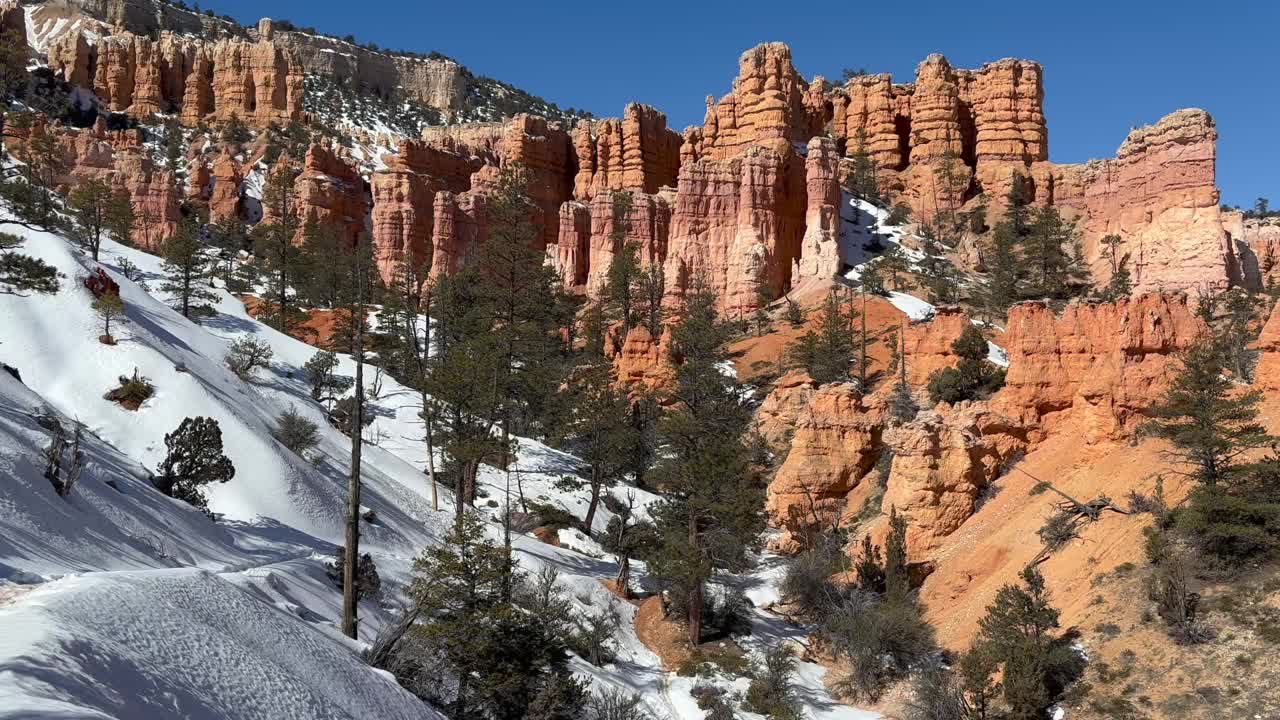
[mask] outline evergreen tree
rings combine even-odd
[[[613,253],[607,273],[606,283],[601,292],[600,301],[607,321],[621,323],[622,327],[621,336],[625,337],[636,321],[637,285],[640,279],[639,250],[637,243],[626,241],[626,223],[632,204],[630,192],[611,193],[612,205],[612,224],[609,238]]]
[[[867,140],[865,128],[859,126],[855,134],[855,146],[854,151],[850,156],[852,166],[848,180],[848,190],[855,196],[873,203],[878,203],[882,201],[877,180],[877,167],[867,148]]]
[[[848,318],[845,314],[836,291],[832,290],[825,300],[820,311],[817,330],[808,330],[787,349],[793,361],[804,368],[817,384],[849,381],[849,370],[855,366],[854,345]]]
[[[311,397],[318,402],[331,404],[341,395],[353,386],[354,380],[348,377],[337,375],[336,370],[339,363],[338,359],[333,353],[325,351],[319,351],[302,366],[303,373],[309,384]]]
[[[539,229],[529,219],[535,206],[528,197],[529,177],[524,168],[513,164],[503,168],[494,189],[487,198],[488,237],[476,263],[484,301],[481,306],[488,310],[487,325],[499,354],[497,384],[500,399],[499,412],[502,448],[499,463],[505,469],[509,461],[507,448],[512,432],[529,430],[560,383],[561,366],[557,317],[558,297],[555,273],[544,261],[544,254],[536,248]]]
[[[0,294],[53,293],[58,292],[60,275],[56,269],[40,259],[13,251],[23,243],[20,237],[6,233],[0,233]]]
[[[249,248],[249,240],[242,225],[234,220],[221,224],[210,224],[207,228],[209,239],[209,246],[216,251],[217,259],[213,271],[223,282],[225,288],[231,293],[241,293],[250,289],[252,278],[252,267],[240,264],[239,259],[242,252]]]
[[[988,361],[988,343],[980,330],[970,324],[950,347],[959,359],[956,366],[938,371],[931,375],[928,384],[928,391],[932,401],[952,403],[979,398],[997,389],[1004,381],[1004,371]]]
[[[300,278],[296,288],[302,300],[315,307],[332,308],[339,306],[352,295],[353,279],[351,269],[353,262],[352,249],[340,234],[338,228],[328,223],[320,224],[313,218],[309,218],[303,227],[303,241],[299,255]]]
[[[113,215],[123,214],[122,203],[127,206],[127,200],[122,200],[105,180],[89,179],[79,183],[69,196],[68,203],[77,222],[76,239],[91,255],[94,260],[98,260],[102,241],[111,234],[110,229],[113,225]]]
[[[891,241],[886,246],[879,261],[881,276],[887,276],[894,291],[901,291],[905,286],[903,281],[910,272],[911,268],[909,259],[900,244]]]
[[[649,571],[669,590],[677,610],[685,615],[690,642],[700,643],[704,605],[704,586],[714,568],[742,568],[747,560],[747,552],[763,528],[760,489],[750,471],[744,437],[751,419],[736,382],[718,369],[728,359],[723,348],[730,331],[716,316],[714,293],[696,286],[685,298],[680,321],[673,329],[673,355],[679,361],[676,370],[676,409],[659,424],[666,451],[654,472],[666,494],[653,513],[661,536],[661,549],[650,562]]]
[[[885,564],[884,568],[885,586],[885,595],[891,601],[905,600],[911,589],[907,555],[907,530],[906,519],[898,514],[895,506],[891,506],[889,521],[889,533],[885,542]]]
[[[226,483],[235,476],[235,469],[231,461],[223,453],[222,435],[217,421],[212,418],[198,417],[188,417],[183,420],[175,431],[164,436],[167,455],[158,468],[157,487],[165,494],[207,511],[207,501],[202,491],[202,487],[213,482]]]
[[[275,329],[287,333],[295,326],[298,314],[296,299],[291,291],[301,269],[299,260],[300,252],[293,242],[298,226],[298,218],[292,195],[294,179],[292,169],[281,167],[268,176],[262,195],[262,204],[271,221],[261,223],[255,230],[254,250],[256,270],[267,278],[267,288],[263,298],[268,307],[267,318]]]
[[[0,100],[4,100],[24,93],[29,83],[27,41],[21,32],[12,28],[5,28],[0,34]]]
[[[993,231],[989,252],[985,260],[989,273],[983,305],[987,316],[993,320],[1002,320],[1006,317],[1009,307],[1017,301],[1020,295],[1018,237],[1015,233],[1012,223],[1006,221],[997,224]]]
[[[109,291],[104,293],[93,302],[92,307],[103,322],[103,332],[101,338],[105,344],[115,344],[110,331],[112,321],[123,316],[125,306],[118,292]]]
[[[504,376],[503,355],[496,336],[491,330],[492,311],[484,306],[489,300],[481,291],[478,273],[473,264],[467,264],[453,274],[438,279],[432,316],[435,323],[430,370],[424,382],[427,393],[438,403],[432,420],[435,424],[434,436],[439,438],[441,448],[454,473],[454,492],[458,519],[462,517],[466,506],[474,501],[476,476],[480,462],[497,454],[501,446],[492,431],[501,418],[503,387],[498,383]]]
[[[1003,693],[1010,717],[1020,720],[1036,720],[1043,718],[1048,708],[1069,680],[1079,673],[1081,662],[1072,649],[1053,633],[1059,626],[1059,612],[1050,605],[1044,579],[1035,566],[1028,566],[1021,573],[1022,585],[1005,585],[998,592],[985,617],[980,620],[980,636],[978,642],[982,652],[989,653],[990,661],[1003,667]],[[987,678],[975,678],[980,686]],[[974,676],[982,674],[979,668]]]
[[[572,412],[567,434],[570,445],[578,456],[586,463],[589,475],[587,483],[590,490],[590,499],[584,522],[588,535],[592,534],[593,522],[602,492],[622,477],[628,464],[626,451],[634,442],[631,436],[633,429],[628,419],[628,399],[615,385],[611,366],[604,362],[595,362],[583,369],[570,382],[570,392],[574,395]]]
[[[1085,274],[1073,230],[1062,218],[1057,208],[1053,206],[1045,206],[1034,211],[1031,227],[1023,242],[1023,261],[1028,269],[1026,295],[1030,297],[1064,299],[1077,294],[1085,282]]]
[[[1223,354],[1219,345],[1210,338],[1203,338],[1180,355],[1181,370],[1170,383],[1161,402],[1151,409],[1152,421],[1145,426],[1149,432],[1170,442],[1172,459],[1190,470],[1187,474],[1211,491],[1248,468],[1240,459],[1248,451],[1269,446],[1275,440],[1258,420],[1261,390],[1238,390],[1224,374]]]
[[[660,338],[663,331],[665,316],[663,301],[665,293],[665,275],[660,264],[652,262],[639,275],[637,284],[638,288],[637,294],[640,305],[641,318],[653,338]]]
[[[568,686],[567,653],[561,639],[551,632],[547,619],[512,605],[506,590],[517,580],[515,564],[507,550],[487,540],[483,524],[470,513],[463,516],[444,543],[428,548],[414,564],[414,578],[409,591],[428,619],[413,629],[439,656],[443,667],[453,676],[452,699],[448,701],[451,717],[489,717],[499,720],[521,720],[536,712],[539,717],[568,718],[583,699],[581,691]]]
[[[194,218],[188,216],[181,219],[175,234],[165,241],[163,248],[163,266],[167,279],[161,290],[174,294],[176,299],[176,309],[189,319],[194,305],[216,302],[218,296],[208,289],[209,259],[200,238],[201,231]]]

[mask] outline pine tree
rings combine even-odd
[[[867,148],[867,138],[865,128],[858,126],[855,135],[855,148],[853,153],[849,156],[852,161],[852,166],[848,180],[849,191],[854,195],[869,202],[878,203],[882,201],[877,180],[877,167]]]
[[[20,237],[6,233],[0,233],[0,294],[56,293],[59,287],[58,281],[61,276],[56,269],[40,259],[13,251],[23,243]]]
[[[611,365],[597,361],[576,374],[570,383],[573,409],[567,434],[569,445],[586,464],[589,474],[587,484],[590,490],[590,499],[584,521],[588,534],[592,535],[593,522],[602,493],[621,478],[627,466],[627,449],[633,444],[632,427],[628,419],[628,398],[615,387]]]
[[[81,181],[68,197],[68,203],[77,222],[76,239],[91,255],[94,261],[98,260],[102,241],[107,235],[107,230],[109,211],[114,195],[112,188],[107,182],[96,178]]]
[[[167,455],[158,468],[157,487],[165,494],[207,511],[207,501],[202,491],[203,486],[214,482],[225,483],[234,477],[235,469],[231,461],[224,455],[221,431],[217,421],[212,418],[198,417],[188,417],[183,420],[175,431],[164,436]]]
[[[993,320],[1002,320],[1006,317],[1009,307],[1017,301],[1020,295],[1018,238],[1012,222],[1005,221],[1000,223],[994,228],[990,247],[985,260],[989,273],[983,305],[988,317]]]
[[[698,286],[686,295],[680,322],[672,329],[673,355],[680,361],[676,369],[676,409],[662,421],[660,427],[667,451],[653,473],[667,493],[653,513],[661,534],[661,551],[650,561],[649,570],[672,594],[686,618],[690,642],[700,643],[704,603],[704,586],[714,568],[740,568],[747,562],[746,552],[762,531],[761,491],[751,473],[744,438],[751,417],[735,382],[718,369],[727,358],[723,348],[730,331],[716,316],[714,292]]]
[[[263,299],[269,307],[268,318],[274,328],[287,334],[296,324],[298,310],[291,289],[300,270],[300,252],[293,242],[298,225],[298,219],[292,196],[294,179],[292,169],[281,167],[268,176],[262,195],[262,203],[272,220],[260,224],[255,230],[254,253],[257,270],[268,279]]]
[[[985,617],[980,620],[979,648],[989,656],[975,660],[973,684],[984,685],[991,675],[981,678],[982,670],[989,669],[991,662],[1003,668],[1003,693],[1010,717],[1020,720],[1039,720],[1067,681],[1080,670],[1080,659],[1052,633],[1059,627],[1059,612],[1050,605],[1044,579],[1035,566],[1028,566],[1021,573],[1022,585],[1005,585],[998,592]]]
[[[208,225],[209,246],[217,252],[217,260],[214,271],[229,292],[236,293],[243,292],[249,289],[250,284],[245,276],[249,268],[239,264],[239,255],[249,247],[249,241],[242,225],[234,220],[223,224],[212,224]]]
[[[885,542],[885,595],[891,602],[905,600],[911,589],[907,555],[907,530],[906,519],[897,513],[896,506],[892,506],[889,521],[889,533]]]
[[[970,324],[952,344],[951,350],[959,359],[956,366],[935,372],[929,377],[928,390],[931,399],[935,402],[955,403],[960,401],[976,399],[996,390],[1004,382],[1004,372],[988,361],[989,345],[982,332]]]
[[[328,223],[320,224],[313,218],[309,218],[303,227],[303,241],[299,254],[299,279],[297,290],[303,300],[314,307],[331,308],[337,307],[352,294],[353,280],[351,269],[353,263],[352,250],[340,235],[338,228]]]
[[[881,273],[888,277],[894,291],[901,291],[904,287],[902,280],[911,271],[910,261],[899,243],[891,242],[886,245],[885,250],[882,254],[879,262]]]
[[[660,264],[652,262],[640,274],[637,280],[637,293],[640,305],[641,318],[653,338],[657,339],[662,335],[665,319],[665,311],[663,305],[663,301],[665,293],[665,275]]]
[[[501,446],[491,431],[500,422],[503,388],[498,382],[504,377],[503,354],[495,334],[491,332],[493,311],[486,307],[489,298],[481,292],[479,276],[474,264],[467,264],[453,274],[442,276],[438,279],[432,316],[435,323],[433,338],[434,350],[425,384],[428,395],[437,402],[432,420],[435,424],[434,434],[455,475],[454,490],[457,517],[461,520],[466,506],[474,501],[476,476],[480,462],[497,454]]]
[[[636,296],[637,284],[640,278],[639,251],[637,244],[626,240],[626,223],[632,204],[630,192],[612,193],[612,227],[609,238],[613,252],[600,300],[607,321],[621,323],[623,338],[635,323],[637,300]]]
[[[1170,456],[1179,464],[1190,469],[1187,474],[1212,491],[1247,468],[1240,458],[1246,452],[1271,445],[1275,440],[1258,420],[1261,390],[1238,390],[1224,374],[1223,354],[1219,345],[1207,336],[1183,352],[1180,358],[1181,370],[1170,383],[1161,402],[1151,409],[1152,421],[1145,426],[1150,433],[1171,442]]]
[[[103,322],[103,332],[101,338],[105,344],[115,344],[111,334],[111,327],[112,321],[123,316],[125,306],[118,292],[110,291],[104,293],[93,302],[93,308]]]
[[[809,330],[787,348],[794,363],[803,367],[817,384],[848,381],[850,369],[855,366],[854,345],[849,319],[842,308],[838,294],[833,290],[828,295],[821,307],[817,330]]]
[[[163,266],[167,277],[160,289],[175,295],[177,311],[189,319],[194,305],[215,302],[218,296],[207,288],[210,262],[200,238],[201,231],[194,218],[188,216],[181,219],[175,234],[165,241],[163,248]]]
[[[496,381],[500,398],[499,415],[502,449],[498,464],[505,469],[509,462],[508,445],[513,431],[530,429],[550,395],[559,387],[560,374],[558,326],[556,320],[558,301],[554,271],[544,263],[544,254],[536,248],[538,229],[529,219],[534,206],[528,196],[529,176],[523,168],[513,164],[503,168],[494,189],[488,196],[488,238],[476,262],[490,332],[499,355]]]
[[[1082,266],[1073,230],[1062,218],[1057,208],[1053,206],[1045,206],[1034,211],[1031,227],[1023,242],[1023,260],[1028,270],[1026,294],[1030,297],[1064,299],[1077,294],[1084,283],[1085,272]]]
[[[20,31],[7,27],[0,34],[0,100],[4,100],[24,93],[29,83],[29,74],[26,68],[29,62],[27,41]]]

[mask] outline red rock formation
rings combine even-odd
[[[580,122],[574,130],[573,147],[578,169],[574,182],[574,197],[585,202],[606,191],[629,191],[653,194],[665,186],[675,186],[679,166],[681,136],[667,128],[665,115],[649,106],[632,103],[626,106],[622,118]]]
[[[225,152],[218,156],[212,164],[211,173],[212,186],[209,192],[210,221],[216,223],[228,222],[237,218],[240,212],[242,174],[239,165],[230,154]]]
[[[606,342],[605,352],[613,361],[613,367],[618,383],[630,389],[655,389],[668,386],[674,379],[674,368],[670,361],[671,332],[666,328],[660,338],[656,340],[644,325],[637,325],[628,332],[620,347],[615,350],[615,342]]]
[[[432,275],[455,272],[468,253],[473,252],[484,237],[486,228],[485,194],[470,192],[456,193],[442,191],[436,193],[432,210],[434,220],[432,230]]]
[[[1238,242],[1242,280],[1247,287],[1261,289],[1280,283],[1280,218],[1243,218],[1240,212],[1224,213],[1224,223],[1232,240]]]
[[[762,288],[778,298],[790,283],[792,266],[799,256],[805,216],[804,165],[788,144],[772,149],[759,145],[750,146],[740,157],[724,160],[706,158],[682,165],[666,261],[666,290],[673,301],[700,279],[716,292],[721,309],[734,316],[751,311],[760,304]]]
[[[791,281],[794,287],[800,287],[807,282],[827,282],[841,271],[843,267],[839,245],[841,233],[841,204],[843,196],[839,181],[839,159],[834,141],[827,138],[815,138],[809,142],[805,159],[806,177],[806,193],[805,228],[798,259]]]
[[[1274,306],[1254,346],[1259,352],[1259,357],[1254,372],[1254,387],[1272,391],[1280,390],[1280,304]]]
[[[360,234],[365,230],[366,203],[364,182],[353,166],[337,156],[332,148],[313,142],[308,149],[302,169],[295,182],[294,189],[300,224],[304,226],[309,221],[338,228],[343,238],[353,247],[357,242]]]
[[[32,128],[12,134],[5,146],[15,150],[35,135],[52,134],[62,152],[62,165],[66,172],[55,180],[59,190],[68,193],[78,182],[88,179],[99,179],[110,183],[115,190],[128,196],[135,214],[132,242],[147,250],[156,251],[163,241],[175,232],[179,218],[180,192],[173,174],[155,165],[146,149],[142,147],[138,131],[106,131],[103,121],[90,129],[71,129],[49,126],[41,115]]]
[[[887,517],[894,508],[906,520],[908,555],[918,560],[931,557],[944,539],[958,529],[976,510],[980,494],[995,478],[1009,459],[1027,448],[1027,429],[983,403],[963,403],[954,407],[943,405],[935,411],[923,411],[911,422],[884,430],[884,441],[894,454],[881,508],[883,515],[868,530],[874,537],[887,533]]]
[[[835,384],[818,388],[797,420],[790,450],[769,486],[766,507],[771,523],[787,532],[780,545],[785,548],[795,548],[795,535],[807,528],[831,523],[856,513],[869,493],[870,482],[866,479],[881,452],[884,415],[882,397],[865,398],[850,384]]]
[[[938,308],[931,319],[921,322],[911,322],[905,326],[903,348],[906,358],[907,380],[910,385],[918,387],[926,384],[934,372],[955,365],[958,359],[951,349],[952,344],[971,324],[970,318],[958,306],[943,306]]]
[[[1079,303],[1068,305],[1059,318],[1042,302],[1022,303],[1011,309],[1002,342],[1010,360],[1004,388],[992,399],[992,406],[1044,431],[1069,422],[1087,443],[1123,437],[1141,421],[1143,412],[1157,401],[1177,363],[1176,354],[1191,345],[1205,327],[1193,313],[1184,294],[1143,294],[1110,303]]]
[[[569,201],[561,205],[558,226],[559,234],[557,245],[547,247],[548,262],[567,290],[585,289],[591,265],[591,241],[592,219],[591,212],[587,205],[577,201]]]
[[[889,74],[855,76],[848,81],[842,91],[833,95],[833,126],[837,136],[846,141],[847,155],[866,151],[882,172],[904,169],[908,163],[910,135],[907,131],[910,119],[910,86],[894,85]]]
[[[739,58],[739,73],[733,84],[733,89],[717,103],[708,96],[706,114],[702,128],[689,150],[697,157],[724,159],[739,155],[752,145],[760,143],[805,143],[820,131],[826,120],[824,105],[813,106],[823,100],[821,93],[815,94],[792,66],[790,49],[783,43],[765,43],[748,50]]]
[[[1110,271],[1099,241],[1108,234],[1119,234],[1123,241],[1121,252],[1128,256],[1134,291],[1187,290],[1201,286],[1225,287],[1236,272],[1236,260],[1222,221],[1215,179],[1217,133],[1213,119],[1202,110],[1189,109],[1172,113],[1155,124],[1131,131],[1114,160],[1092,161],[1082,167],[1066,166],[1054,170],[1056,188],[1060,176],[1065,187],[1081,187],[1081,198],[1054,192],[1054,203],[1079,209],[1083,215],[1082,239],[1085,259],[1092,264],[1096,278],[1105,281]]]
[[[74,85],[90,87],[108,108],[141,117],[154,113],[179,111],[183,121],[191,125],[201,120],[225,121],[234,116],[248,123],[261,126],[302,119],[303,72],[293,55],[266,38],[255,43],[238,40],[222,40],[212,44],[169,32],[161,32],[157,40],[127,32],[102,36],[91,46],[79,30],[57,37],[48,50],[49,66]]]
[[[799,418],[808,406],[816,390],[816,384],[803,370],[791,370],[778,379],[773,388],[763,401],[755,414],[755,428],[773,447],[788,445]]]

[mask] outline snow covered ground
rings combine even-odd
[[[911,264],[915,265],[925,259],[924,253],[901,244],[906,232],[906,227],[886,224],[889,211],[845,193],[843,198],[842,229],[840,244],[841,259],[851,268],[844,274],[845,279],[855,281],[860,278],[864,267],[876,261],[880,255],[867,251],[866,246],[874,242],[895,244],[899,246]],[[888,295],[888,301],[914,321],[926,320],[934,314],[936,307],[919,297],[891,290]],[[1001,367],[1009,367],[1007,352],[1000,346],[988,340],[988,360]],[[974,324],[983,327],[988,325],[975,320]]]
[[[118,345],[99,344],[101,328],[81,279],[97,265],[56,235],[20,229],[25,251],[55,266],[65,277],[57,295],[0,295],[0,361],[19,369],[21,382],[0,371],[0,672],[0,718],[385,718],[437,716],[385,675],[362,664],[357,653],[398,606],[415,556],[444,536],[451,522],[452,495],[440,487],[440,510],[433,511],[416,394],[387,377],[370,407],[375,419],[366,433],[363,504],[378,515],[364,530],[361,549],[372,553],[384,582],[380,600],[362,602],[361,644],[343,638],[337,629],[341,597],[324,572],[343,531],[349,441],[326,424],[299,371],[315,349],[256,322],[234,297],[219,291],[215,315],[194,325],[117,270],[126,259],[141,269],[139,279],[159,288],[161,264],[154,256],[107,242],[101,263],[120,286],[127,320],[111,328]],[[640,693],[656,718],[702,718],[689,693],[693,681],[662,672],[659,659],[639,642],[632,629],[635,607],[612,596],[599,581],[614,577],[617,565],[584,535],[566,530],[558,548],[521,535],[514,542],[520,566],[531,572],[553,566],[579,612],[611,605],[622,617],[617,662],[600,669],[574,658],[573,669],[594,685]],[[237,472],[232,481],[206,489],[218,522],[156,491],[147,478],[166,453],[162,438],[186,416],[215,417]],[[565,492],[555,482],[576,469],[576,458],[523,438],[513,476],[528,499],[555,504],[581,517],[586,511],[586,491]],[[86,427],[86,472],[69,499],[57,496],[44,476],[42,416]],[[292,406],[321,427],[322,442],[310,460],[300,459],[271,437],[276,417]],[[229,372],[221,361],[231,342],[248,334],[267,341],[275,352],[270,368],[248,383]],[[796,679],[812,717],[854,720],[875,715],[834,703],[821,687],[821,668],[805,664]],[[157,392],[134,413],[101,397],[134,370],[152,381]],[[767,558],[757,576],[739,579],[761,606],[776,596],[779,564]],[[750,646],[781,637],[798,639],[802,633],[761,609]],[[505,497],[508,476],[486,466],[479,482],[489,500]],[[612,514],[601,506],[594,527],[603,530]],[[340,357],[339,373],[354,374],[351,358]],[[482,500],[481,509],[496,518],[500,506]],[[656,498],[636,490],[642,509]]]

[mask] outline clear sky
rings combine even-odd
[[[728,92],[740,52],[764,40],[788,42],[797,68],[807,79],[818,73],[837,80],[843,67],[892,73],[896,81],[911,81],[916,64],[931,52],[941,52],[958,68],[1010,56],[1034,59],[1044,64],[1051,160],[1072,162],[1113,155],[1131,127],[1150,123],[1180,107],[1204,107],[1216,118],[1219,132],[1218,181],[1225,202],[1248,206],[1261,194],[1280,206],[1280,3],[1275,0],[1109,0],[1021,0],[1017,2],[906,0],[824,2],[695,0],[523,0],[519,2],[471,0],[364,0],[358,3],[292,0],[205,0],[201,5],[250,23],[264,16],[283,18],[339,36],[349,33],[388,48],[442,52],[481,74],[493,76],[565,106],[581,107],[599,116],[617,116],[628,101],[648,102],[666,113],[673,129],[702,122],[705,96]]]

